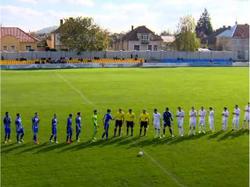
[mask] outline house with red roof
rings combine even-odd
[[[36,51],[37,49],[37,47],[38,39],[25,32],[19,28],[15,27],[1,27],[0,40],[1,46],[0,50],[3,51],[13,52],[28,51]]]
[[[230,27],[222,32],[216,36],[216,49],[219,50],[232,51],[236,53],[237,55],[238,60],[249,60],[249,25],[247,24],[237,24],[237,21],[233,27]]]

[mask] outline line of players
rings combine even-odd
[[[108,139],[109,135],[109,128],[111,120],[115,120],[114,137],[121,136],[122,127],[125,120],[126,123],[127,131],[127,137],[129,134],[129,130],[131,136],[133,136],[134,128],[136,117],[135,113],[130,108],[126,114],[120,108],[113,119],[109,108],[103,118],[104,130],[102,135],[102,139]],[[166,127],[168,127],[171,136],[174,137],[172,125],[173,121],[173,116],[168,107],[162,115],[155,109],[154,109],[152,117],[152,121],[155,131],[155,138],[165,137],[166,131]],[[206,128],[205,124],[207,111],[202,106],[198,113],[193,106],[189,113],[189,135],[195,135],[196,129],[197,117],[199,117],[199,121],[198,125],[199,129],[198,133],[206,133]],[[150,121],[150,117],[149,113],[145,110],[143,110],[139,117],[140,131],[140,136],[146,136]],[[17,112],[15,121],[16,129],[16,135],[17,143],[22,143],[24,136],[24,129],[21,118],[21,115]],[[179,134],[179,136],[184,136],[184,119],[185,113],[181,107],[178,107],[176,115]],[[3,120],[5,132],[5,136],[4,143],[10,142],[11,126],[11,118],[7,111]],[[40,119],[37,112],[32,119],[33,140],[35,144],[39,144],[38,137],[38,132]],[[72,129],[73,121],[73,115],[70,113],[67,119],[66,132],[66,143],[72,143],[73,127]],[[57,138],[57,129],[58,121],[55,113],[51,121],[52,127],[51,126],[52,131],[49,140],[52,144],[52,142],[58,143]],[[240,121],[240,108],[236,104],[233,113],[232,130],[238,130]],[[96,136],[98,128],[98,115],[97,110],[93,110],[92,120],[94,131],[91,141],[96,141]],[[76,129],[76,141],[80,143],[81,123],[81,114],[79,111],[75,119]],[[222,113],[222,130],[227,130],[228,126],[229,111],[225,106]],[[215,130],[214,123],[214,119],[215,113],[212,107],[209,107],[208,121],[210,129],[213,133]],[[250,104],[248,101],[248,104],[245,108],[245,113],[244,120],[242,128],[246,128],[249,124],[250,110]],[[163,121],[163,132],[162,136],[160,135],[161,125],[161,121]]]

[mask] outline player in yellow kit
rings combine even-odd
[[[135,113],[131,111],[133,110],[131,109],[129,109],[128,112],[125,117],[126,121],[127,129],[127,137],[129,133],[129,127],[131,130],[131,136],[133,136],[133,131],[135,120]]]
[[[140,115],[139,119],[140,125],[140,137],[142,133],[142,128],[144,128],[144,136],[148,135],[147,134],[147,131],[149,123],[150,118],[149,113],[147,113],[145,109],[144,109]]]
[[[118,129],[118,135],[121,136],[121,129],[124,121],[125,115],[123,111],[121,110],[123,109],[119,109],[117,113],[116,112],[115,121],[114,136],[115,137],[116,137],[117,127]]]

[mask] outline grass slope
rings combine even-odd
[[[248,88],[249,84],[247,68],[171,68],[167,69],[88,69],[66,70],[18,71],[1,71],[2,76],[1,83],[1,120],[5,111],[9,111],[13,120],[17,112],[21,113],[25,131],[25,143],[21,145],[15,144],[15,128],[12,122],[12,137],[13,143],[7,145],[1,144],[1,180],[2,186],[102,186],[178,186],[174,179],[184,186],[238,186],[243,187],[249,185],[248,176],[248,138],[249,132],[245,130],[221,132],[221,115],[222,107],[228,106],[231,114],[234,104],[238,104],[241,108],[241,122],[243,117],[243,108],[248,100]],[[126,137],[111,139],[106,142],[99,141],[91,144],[89,142],[93,129],[91,122],[91,115],[94,108],[98,109],[100,126],[98,134],[100,138],[102,131],[101,119],[107,108],[111,108],[114,115],[119,106],[125,110],[132,108],[138,116],[143,107],[152,114],[153,108],[157,107],[162,112],[167,105],[175,114],[177,106],[183,106],[186,115],[192,105],[197,109],[201,106],[208,107],[212,105],[215,109],[217,133],[213,134],[199,135],[194,137],[174,138],[167,138],[154,141],[152,125],[149,129],[148,137],[138,138],[138,123],[135,128],[135,137]],[[70,145],[65,144],[66,117],[70,113],[76,114],[80,110],[83,115],[83,130],[80,144],[74,143]],[[39,133],[40,145],[32,145],[31,118],[36,110],[41,118]],[[51,145],[47,142],[51,132],[50,123],[53,113],[57,113],[59,121],[58,131],[59,145]],[[142,148],[147,154],[143,157],[139,158],[135,156]],[[187,115],[185,121],[185,132],[188,133],[188,120]],[[177,134],[176,119],[174,119],[175,134]],[[114,123],[111,123],[110,135],[112,135]],[[230,116],[229,125],[231,127],[232,116]],[[4,133],[1,127],[2,140]]]

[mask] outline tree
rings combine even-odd
[[[124,33],[113,33],[109,35],[109,39],[110,43],[109,41],[109,47],[110,49],[114,49],[114,44],[126,34]]]
[[[196,37],[195,28],[195,22],[193,17],[191,16],[186,16],[181,18],[178,25],[177,32],[175,35],[175,40],[174,44],[176,49],[182,51],[195,51],[199,48],[200,44],[200,40]]]
[[[173,35],[169,29],[162,31],[160,35],[162,36],[166,36]]]
[[[199,38],[203,38],[209,35],[213,32],[213,30],[210,17],[206,8],[205,7],[204,11],[199,19],[197,23],[196,29],[194,30],[196,30],[196,34]]]
[[[68,48],[70,50],[75,50],[79,52],[82,51],[99,51],[107,49],[109,42],[108,32],[107,31],[102,29],[97,25],[94,23],[92,18],[84,17],[78,17],[74,18],[70,18],[66,19],[65,20],[64,24],[61,25],[59,29],[60,36],[60,40],[64,46]]]

